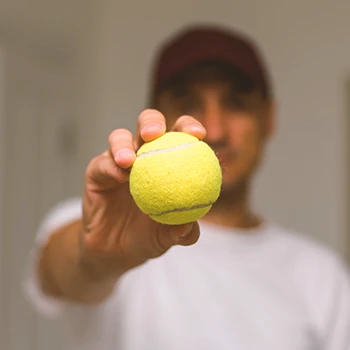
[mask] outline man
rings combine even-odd
[[[182,31],[162,46],[156,61],[150,100],[152,109],[141,112],[135,137],[126,129],[116,129],[109,135],[109,149],[92,160],[86,169],[85,188],[82,202],[74,199],[61,204],[46,217],[38,234],[37,245],[25,291],[34,304],[43,314],[63,318],[70,328],[70,349],[167,350],[177,349],[292,350],[350,350],[350,289],[348,273],[340,260],[326,249],[255,214],[249,200],[253,177],[263,157],[265,147],[274,131],[274,96],[266,69],[258,50],[252,42],[240,34],[212,27],[197,27]],[[221,161],[223,180],[221,195],[209,213],[198,222],[177,226],[160,225],[140,212],[131,198],[128,183],[129,171],[136,157],[135,152],[143,142],[152,140],[164,134],[167,130],[183,131],[205,140],[215,151]]]

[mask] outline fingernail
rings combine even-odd
[[[204,127],[200,126],[201,125],[193,124],[195,125],[190,125],[185,128],[186,132],[187,131],[198,133],[205,133],[205,131]]]
[[[133,157],[134,157],[134,152],[127,148],[122,148],[116,153],[115,157],[117,161],[126,160],[124,159],[128,160]]]
[[[164,130],[164,126],[160,124],[152,123],[153,124],[148,124],[148,125],[144,127],[142,131],[145,132],[145,131],[148,132],[157,132],[162,131]]]
[[[189,223],[191,224],[188,224],[185,230],[185,233],[181,235],[178,237],[178,241],[180,241],[187,237],[190,234],[193,227],[193,223]]]

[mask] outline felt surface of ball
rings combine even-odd
[[[141,146],[137,153],[137,157],[131,169],[130,176],[130,190],[135,202],[142,212],[150,216],[153,220],[165,224],[183,224],[195,221],[207,213],[218,198],[221,189],[222,177],[220,164],[213,150],[204,142],[191,135],[180,132],[168,132],[154,141],[148,142]]]

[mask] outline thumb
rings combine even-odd
[[[195,244],[198,240],[200,235],[200,231],[198,221],[189,224],[183,225],[182,225],[180,229],[174,230],[175,242],[175,244],[185,246],[187,246]]]
[[[199,237],[200,232],[198,222],[191,223],[182,225],[170,225],[158,224],[156,230],[149,230],[151,240],[147,242],[150,242],[151,244],[143,242],[142,245],[140,241],[134,242],[133,241],[135,249],[138,253],[138,255],[143,256],[147,259],[155,258],[160,256],[173,246],[178,245],[188,246],[196,243]],[[137,235],[137,237],[142,237],[142,235]]]

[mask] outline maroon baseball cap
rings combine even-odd
[[[203,25],[186,28],[164,43],[160,48],[154,64],[152,80],[152,86],[153,94],[165,83],[178,74],[193,65],[210,60],[218,60],[230,64],[242,72],[258,86],[270,95],[270,83],[267,71],[262,57],[257,47],[253,41],[240,33],[216,26]]]

